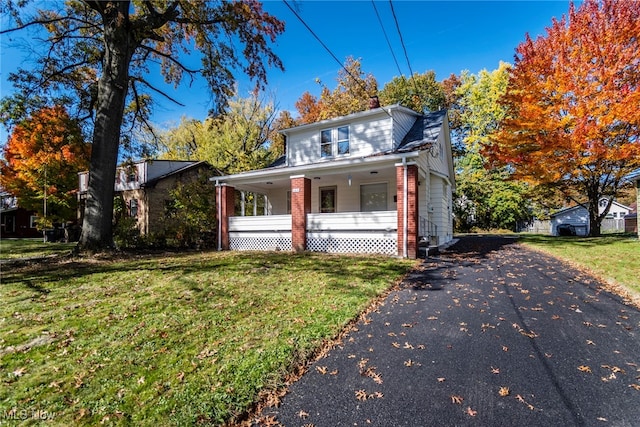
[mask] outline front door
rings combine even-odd
[[[336,213],[336,187],[334,186],[332,187],[322,187],[318,190],[320,190],[320,213]]]

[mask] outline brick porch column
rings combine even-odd
[[[219,236],[220,240],[219,245],[222,250],[230,250],[229,235],[229,227],[228,218],[234,215],[235,207],[235,188],[224,184],[220,184],[216,192],[216,202],[218,207],[219,223]]]
[[[407,173],[407,241],[407,257],[413,259],[417,258],[418,248],[419,219],[418,210],[418,166],[414,163],[406,163]],[[405,206],[404,199],[405,195],[404,182],[404,171],[405,165],[401,164],[396,164],[397,198],[397,251],[399,256],[404,256],[404,240],[405,232],[404,228],[405,222],[404,212]]]
[[[291,176],[291,203],[292,225],[292,249],[296,252],[301,252],[306,250],[307,214],[311,212],[311,180],[301,175]]]

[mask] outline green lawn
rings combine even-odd
[[[0,260],[20,258],[40,257],[52,255],[69,254],[77,243],[44,243],[42,238],[38,239],[0,239]]]
[[[593,238],[581,237],[563,237],[521,234],[520,242],[586,268],[605,280],[623,286],[636,296],[640,296],[640,240],[634,235],[608,235]]]
[[[3,271],[1,279],[0,332],[0,416],[17,420],[26,413],[26,424],[34,424],[32,416],[49,417],[48,425],[217,425],[233,419],[251,407],[261,392],[279,387],[295,365],[307,358],[327,340],[335,336],[379,295],[417,263],[386,257],[357,257],[314,254],[211,252],[164,256],[149,256],[107,261],[77,260]]]

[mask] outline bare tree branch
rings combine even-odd
[[[152,90],[158,93],[176,104],[184,107],[186,105],[182,103],[173,98],[166,93],[157,88],[152,85],[147,81],[141,77],[131,77],[131,81],[136,81],[143,84]]]

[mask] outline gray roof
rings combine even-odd
[[[412,127],[403,139],[395,151],[398,152],[403,152],[419,150],[426,145],[434,143],[437,139],[441,131],[447,110],[440,110],[440,111],[429,113],[418,117]]]

